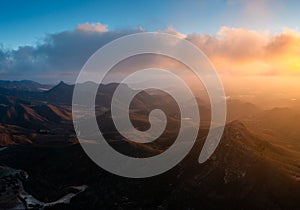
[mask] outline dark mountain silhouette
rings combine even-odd
[[[48,102],[60,104],[68,104],[68,105],[72,104],[72,100],[74,85],[69,85],[63,82],[61,82],[48,91],[44,92],[42,95],[42,99]]]
[[[18,90],[23,91],[34,91],[41,92],[49,89],[53,86],[52,85],[48,85],[42,84],[32,81],[29,80],[13,81],[0,80],[0,87],[2,88]]]

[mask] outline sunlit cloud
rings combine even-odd
[[[89,23],[79,24],[76,29],[78,30],[90,32],[104,32],[108,31],[108,25],[103,24],[98,22],[99,23]]]
[[[225,73],[239,75],[273,75],[300,75],[300,33],[287,29],[286,29],[280,33],[273,33],[266,31],[257,31],[240,28],[234,28],[222,27],[219,32],[215,35],[192,34],[187,37],[188,40],[195,44],[206,53],[213,63],[221,73]]]
[[[184,39],[188,36],[187,35],[179,32],[175,30],[172,26],[168,26],[167,28],[162,31],[162,32],[174,35],[178,37],[179,38]],[[161,32],[160,30],[159,32]]]
[[[175,35],[180,38],[188,40],[197,46],[207,55],[220,74],[224,76],[257,76],[261,77],[270,76],[300,76],[300,36],[299,32],[289,29],[285,29],[280,32],[260,31],[241,28],[221,27],[219,31],[215,34],[184,34],[176,30],[172,27],[168,27],[161,31]],[[141,28],[134,29],[108,30],[107,25],[99,23],[86,23],[79,25],[73,30],[47,35],[42,43],[36,46],[22,46],[15,50],[10,50],[0,49],[0,74],[2,79],[36,79],[47,80],[51,74],[54,82],[55,80],[54,75],[58,75],[57,80],[63,79],[71,82],[76,79],[77,74],[90,56],[98,49],[109,42],[120,37],[131,34],[146,31]],[[126,74],[130,66],[143,67],[152,67],[154,63],[156,67],[169,68],[184,72],[179,64],[170,60],[162,59],[157,56],[131,61],[119,69]]]

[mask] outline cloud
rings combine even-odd
[[[90,32],[104,32],[108,31],[108,25],[107,25],[100,23],[86,23],[82,24],[79,24],[76,29],[78,30]]]
[[[200,48],[210,59],[220,73],[224,75],[228,75],[247,76],[251,75],[258,76],[272,76],[283,75],[288,76],[295,75],[300,76],[300,33],[287,29],[279,33],[273,33],[266,31],[258,31],[240,28],[221,27],[219,32],[213,35],[209,34],[182,34],[171,27],[167,27],[164,31],[191,42]],[[145,30],[139,28],[135,29],[107,30],[107,26],[99,23],[87,24],[80,24],[76,29],[53,34],[46,35],[44,41],[36,46],[24,46],[20,47],[16,50],[8,50],[0,47],[0,75],[1,79],[31,79],[43,82],[55,82],[59,80],[74,82],[80,70],[89,57],[98,49],[109,42],[120,37],[134,33],[140,32]],[[181,69],[183,67],[174,62],[154,56],[155,57],[142,58],[140,62],[137,60],[127,63],[125,68],[119,67],[120,70],[125,71],[131,65],[138,67],[151,67],[155,62],[159,68],[160,66]]]
[[[187,35],[179,32],[175,30],[172,26],[168,26],[167,28],[162,31],[162,32],[177,36],[179,38],[184,39],[188,36]]]
[[[200,34],[192,34],[187,36],[187,39],[196,45],[205,52],[220,72],[238,75],[300,75],[300,34],[296,32],[287,29],[280,33],[261,32],[240,28],[234,28],[222,27],[216,35]]]
[[[47,35],[42,43],[36,46],[26,46],[20,47],[16,50],[12,50],[0,49],[0,79],[31,79],[43,82],[57,82],[57,80],[62,80],[74,82],[79,72],[84,64],[93,53],[101,47],[111,41],[120,37],[130,34],[140,32],[140,29],[125,29],[105,32],[80,30],[76,28],[75,30],[65,31],[58,33]]]
[[[242,60],[246,59],[250,57],[259,57],[261,52],[258,52],[257,49],[258,48],[266,43],[267,39],[262,35],[255,31],[238,28],[234,28],[222,27],[216,35],[205,35],[193,34],[188,36],[187,39],[201,48],[204,52],[210,56],[219,57],[225,58],[231,60]]]

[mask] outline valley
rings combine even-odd
[[[27,175],[20,183],[20,178],[10,178],[20,186],[19,196],[0,195],[1,208],[16,209],[24,204],[24,195],[29,198],[27,209],[34,209],[137,209],[281,209],[299,209],[300,181],[300,162],[299,135],[296,128],[299,119],[297,110],[289,107],[266,110],[248,102],[228,99],[228,120],[221,142],[212,157],[202,165],[197,160],[207,134],[208,123],[201,124],[196,143],[191,151],[181,163],[167,172],[158,176],[146,179],[128,179],[111,174],[98,167],[83,151],[76,137],[72,122],[71,106],[72,86],[61,83],[49,90],[43,91],[24,91],[20,88],[2,88],[0,94],[0,164],[2,173],[8,170],[21,172]],[[176,130],[180,125],[178,108],[168,96],[162,96],[166,103],[161,103],[162,95],[143,92],[136,96],[131,106],[130,115],[133,125],[140,130],[145,130],[149,127],[148,112],[155,108],[160,108],[168,114],[168,122],[165,132],[154,142],[143,144],[131,142],[118,133],[112,121],[109,106],[112,95],[118,84],[103,85],[96,102],[96,110],[99,127],[110,145],[119,152],[134,157],[149,157],[161,153],[171,145],[177,136]],[[207,123],[210,119],[209,106],[201,103],[202,120]]]

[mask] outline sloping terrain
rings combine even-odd
[[[128,179],[113,175],[103,170],[92,162],[83,151],[76,139],[72,123],[70,104],[73,90],[73,86],[61,83],[52,89],[44,92],[34,92],[11,89],[0,89],[0,144],[4,149],[0,149],[0,164],[28,172],[29,178],[24,183],[24,190],[45,204],[54,201],[71,192],[69,186],[87,185],[88,189],[72,199],[70,204],[59,204],[48,209],[235,209],[298,209],[300,196],[300,151],[297,147],[299,118],[296,110],[279,108],[270,110],[262,110],[254,105],[236,100],[228,100],[229,119],[222,139],[217,149],[211,158],[203,164],[199,164],[197,160],[207,133],[207,125],[200,128],[197,142],[188,156],[179,164],[169,171],[161,175],[146,179]],[[140,130],[147,130],[150,126],[148,116],[150,111],[156,108],[162,109],[167,115],[168,124],[164,133],[156,141],[146,144],[139,144],[126,139],[118,133],[111,118],[110,103],[114,91],[118,84],[108,84],[101,86],[96,99],[96,108],[98,124],[109,144],[116,150],[124,154],[135,157],[148,157],[161,153],[171,145],[177,136],[178,129],[180,125],[180,114],[178,114],[178,107],[172,98],[166,94],[143,91],[136,96],[131,104],[129,113],[133,126]],[[209,106],[199,103],[202,120],[210,121]],[[88,92],[90,87],[94,83],[87,83],[84,90]],[[125,84],[122,88],[130,88]]]
[[[28,130],[18,126],[8,125],[0,124],[0,146],[8,146],[16,144],[25,144],[32,143],[32,140],[33,136],[31,135],[32,131]]]
[[[1,97],[5,100],[1,100],[0,113],[0,122],[11,125],[16,125],[21,127],[28,128],[35,130],[44,128],[44,129],[50,126],[55,123],[58,123],[62,121],[71,121],[71,114],[70,109],[65,108],[56,106],[51,104],[43,104],[15,99],[12,97]]]
[[[293,150],[300,150],[300,134],[299,130],[300,120],[300,115],[299,110],[294,109],[290,108],[272,108],[274,109],[266,110],[262,111],[255,115],[243,121],[250,129],[261,135],[265,135],[263,136],[270,141],[289,148]]]
[[[277,147],[260,139],[247,130],[245,126],[239,122],[233,122],[226,127],[224,136],[215,154],[205,163],[201,165],[197,162],[203,139],[200,134],[198,143],[182,163],[164,174],[149,179],[129,179],[116,176],[106,172],[97,166],[87,157],[78,144],[70,145],[58,145],[54,147],[34,146],[16,146],[1,152],[0,164],[6,164],[11,167],[19,168],[27,171],[30,176],[25,188],[30,193],[40,200],[48,202],[57,199],[65,192],[66,186],[88,184],[88,189],[72,200],[70,205],[58,206],[54,209],[108,209],[112,208],[131,209],[201,209],[233,209],[295,209],[299,207],[300,183],[286,170],[295,167],[284,159],[288,157],[295,158],[293,153]],[[145,148],[139,148],[136,144],[133,149],[142,152]],[[295,173],[299,173],[298,169],[294,169]]]

